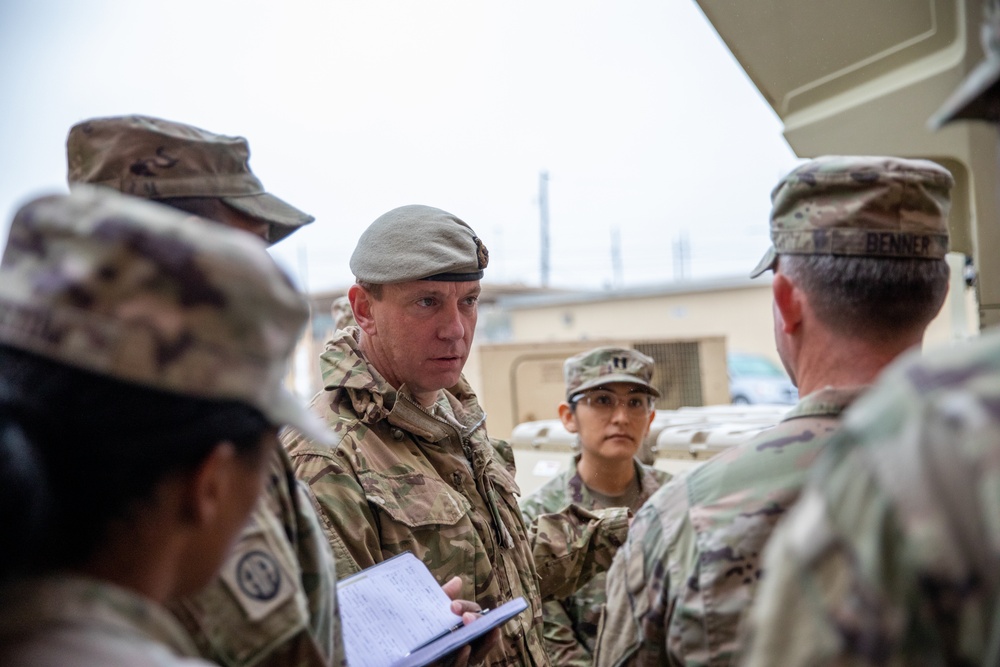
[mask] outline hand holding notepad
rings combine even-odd
[[[347,662],[350,667],[419,667],[439,659],[481,636],[527,608],[524,598],[518,598],[485,613],[469,625],[462,625],[462,619],[450,611],[451,601],[423,563],[410,553],[404,553],[338,582],[338,596]]]

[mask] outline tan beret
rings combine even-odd
[[[350,260],[350,267],[357,280],[374,284],[386,284],[417,280],[429,280],[458,282],[480,280],[488,263],[488,251],[476,234],[464,221],[445,211],[424,205],[407,205],[392,210],[377,218],[363,233]]]

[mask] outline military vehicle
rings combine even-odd
[[[955,123],[934,132],[926,122],[983,56],[980,39],[982,0],[841,0],[832,3],[813,0],[768,0],[744,4],[730,0],[695,0],[703,12],[783,124],[785,138],[795,153],[804,159],[826,154],[894,155],[935,160],[950,170],[956,179],[950,223],[952,249],[970,257],[969,280],[975,284],[981,327],[1000,322],[1000,264],[989,255],[1000,246],[1000,207],[995,192],[1000,174],[996,158],[997,142],[995,126],[980,122]]]

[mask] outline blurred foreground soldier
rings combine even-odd
[[[442,210],[413,204],[395,209],[378,218],[362,235],[349,264],[357,280],[348,293],[358,326],[337,332],[320,359],[325,388],[313,401],[337,440],[333,448],[290,433],[283,438],[300,479],[308,481],[319,504],[341,577],[407,550],[415,553],[441,582],[460,575],[463,585],[461,596],[491,609],[517,596],[524,596],[531,609],[504,625],[500,642],[485,658],[486,665],[548,665],[542,642],[542,599],[568,594],[599,567],[605,569],[626,534],[626,510],[610,510],[600,518],[580,509],[539,519],[537,533],[529,534],[518,507],[512,450],[507,443],[488,438],[483,410],[462,374],[476,327],[480,282],[489,257],[485,246],[466,223]]]
[[[335,568],[309,495],[296,481],[282,447],[275,446],[270,457],[267,489],[227,564],[237,575],[220,577],[202,592],[172,607],[196,640],[204,656],[229,667],[257,665],[321,665],[342,663],[342,653],[333,638],[340,635],[335,593]],[[86,120],[71,128],[67,142],[69,184],[83,183],[96,184],[149,199],[252,234],[273,244],[314,219],[265,191],[249,167],[249,146],[244,138],[220,135],[184,124],[143,116],[126,116]]]
[[[845,418],[844,428],[830,443],[798,505],[776,533],[764,557],[770,571],[750,615],[751,638],[746,662],[751,665],[896,664],[1000,665],[1000,333],[992,331],[976,341],[922,358],[913,354],[886,372],[878,384]],[[983,44],[988,56],[931,121],[935,126],[956,118],[1000,119],[1000,2],[988,2]]]
[[[558,406],[559,417],[568,432],[577,434],[580,450],[567,471],[557,476],[520,503],[527,523],[543,514],[559,512],[572,502],[587,509],[625,507],[634,512],[672,475],[643,464],[635,456],[647,435],[655,413],[653,402],[660,392],[651,384],[655,361],[632,348],[600,347],[569,358],[564,364],[567,399]],[[570,596],[543,604],[545,646],[553,665],[589,667],[605,597],[605,576],[602,572]]]
[[[347,327],[357,326],[351,306],[349,297],[345,295],[334,300],[331,305],[331,313],[333,320],[333,327],[334,331],[349,328]]]
[[[279,427],[290,423],[323,439],[323,426],[282,387],[288,359],[307,320],[307,304],[256,239],[229,229],[193,222],[190,216],[103,189],[79,188],[73,194],[41,198],[23,207],[14,220],[0,267],[0,519],[9,538],[0,552],[0,663],[7,667],[200,665],[197,648],[163,604],[169,599],[193,593],[215,576],[246,586],[242,565],[224,558],[259,497]]]
[[[953,180],[948,171],[929,161],[871,157],[826,157],[807,162],[782,179],[772,193],[771,236],[773,245],[751,276],[773,269],[773,315],[777,352],[803,397],[778,425],[750,441],[723,452],[700,467],[662,487],[638,513],[627,541],[608,575],[608,603],[597,655],[597,665],[653,664],[728,665],[738,651],[738,625],[762,574],[759,555],[775,524],[797,500],[810,467],[840,420],[842,412],[890,361],[908,349],[919,346],[926,327],[943,304],[948,282],[946,223]]]

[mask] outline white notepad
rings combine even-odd
[[[450,612],[450,600],[425,565],[411,553],[405,552],[338,582],[337,594],[347,662],[350,667],[421,667],[442,657],[480,636],[526,609],[524,598],[518,598],[488,612],[466,627],[461,624],[461,618]]]

